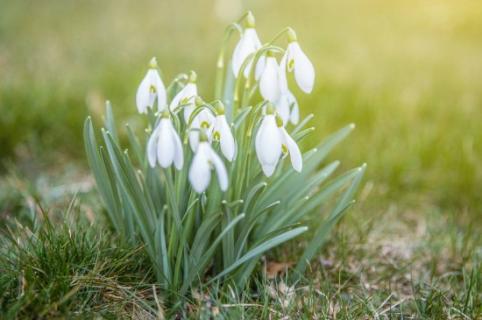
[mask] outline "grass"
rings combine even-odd
[[[201,288],[180,308],[186,317],[265,318],[299,317],[304,318],[389,318],[468,319],[481,317],[481,246],[482,132],[479,124],[482,117],[482,5],[473,1],[416,1],[346,0],[334,1],[251,1],[246,5],[255,12],[262,35],[271,33],[288,23],[295,28],[306,51],[317,68],[316,92],[310,96],[299,95],[303,113],[315,112],[316,140],[348,123],[355,122],[358,127],[329,160],[340,159],[347,168],[363,162],[369,163],[365,185],[359,194],[359,202],[344,219],[303,280],[290,290],[289,275],[270,280],[259,278],[250,291],[232,295],[229,289],[217,287]],[[100,119],[104,100],[109,98],[124,122],[135,113],[134,94],[150,56],[157,55],[166,78],[174,76],[182,68],[195,69],[204,84],[213,78],[214,59],[225,22],[217,17],[212,3],[94,2],[51,1],[48,5],[35,2],[3,3],[0,15],[0,151],[3,164],[15,163],[15,174],[7,170],[0,179],[0,220],[2,238],[1,257],[1,316],[23,318],[42,313],[44,318],[81,317],[80,311],[109,318],[127,317],[134,312],[139,319],[146,315],[156,317],[161,309],[167,317],[171,311],[162,307],[162,296],[152,288],[153,281],[142,250],[122,248],[107,230],[85,166],[81,137],[82,121],[88,112]],[[298,251],[297,242],[266,256],[266,262],[289,262]],[[73,210],[66,213],[75,191],[79,189]],[[39,240],[28,240],[28,229],[33,230]],[[60,256],[57,248],[75,248]],[[38,201],[49,213],[42,213],[35,205]],[[212,88],[204,87],[199,90],[210,93]],[[35,19],[24,13],[35,12]],[[85,280],[95,274],[96,281]]]
[[[261,275],[253,280],[249,288],[241,292],[217,284],[192,291],[189,299],[181,302],[176,309],[165,308],[162,303],[162,292],[157,285],[146,254],[142,248],[124,247],[107,228],[101,216],[93,215],[96,203],[86,204],[96,196],[85,192],[69,203],[64,200],[73,197],[67,189],[59,200],[36,199],[55,208],[68,207],[66,211],[56,210],[45,213],[39,204],[32,207],[33,186],[28,193],[18,185],[19,179],[11,179],[23,195],[1,202],[10,204],[2,212],[14,210],[26,213],[16,219],[10,218],[3,222],[10,223],[8,228],[3,228],[0,287],[3,294],[0,300],[0,312],[7,318],[26,318],[36,315],[42,318],[70,317],[141,318],[170,317],[176,315],[186,318],[265,318],[300,317],[308,319],[329,317],[344,319],[365,317],[374,318],[461,318],[474,319],[481,315],[481,284],[480,235],[474,230],[461,230],[441,212],[432,208],[424,223],[413,212],[397,223],[376,223],[381,220],[395,220],[399,213],[397,207],[370,220],[360,216],[351,215],[339,226],[330,242],[299,282],[293,282],[291,271],[283,272],[295,256],[300,243],[295,242],[268,255],[260,267]],[[358,210],[369,212],[368,204],[362,199]],[[2,185],[2,195],[10,186]],[[35,214],[28,214],[28,210],[34,210]],[[272,267],[279,263],[279,270]]]

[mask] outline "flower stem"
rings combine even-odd
[[[223,82],[224,84],[223,78],[225,71],[225,52],[230,38],[233,32],[238,31],[241,35],[242,30],[240,25],[236,23],[232,23],[226,28],[224,38],[218,56],[216,67],[215,91],[214,95],[214,99],[221,99],[222,92],[223,88]]]

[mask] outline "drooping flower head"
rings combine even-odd
[[[236,151],[236,145],[235,140],[230,127],[227,121],[224,111],[224,105],[220,102],[218,102],[216,110],[217,112],[212,131],[212,139],[219,141],[220,145],[221,151],[226,159],[231,162],[234,159]]]
[[[196,192],[201,193],[205,191],[209,185],[211,180],[211,171],[215,169],[219,184],[222,191],[226,191],[228,187],[228,177],[226,169],[222,160],[215,152],[212,148],[208,140],[208,138],[204,130],[200,130],[200,141],[194,156],[189,172],[189,179],[193,188]]]
[[[264,58],[264,62],[262,67],[258,63],[257,69],[262,68],[259,72],[259,86],[261,95],[264,99],[274,103],[279,99],[281,91],[280,88],[280,69],[276,59],[273,52],[269,51]],[[258,61],[263,61],[261,59]]]
[[[196,101],[196,107],[203,108],[194,117],[190,125],[189,140],[192,151],[196,151],[199,143],[200,131],[204,131],[210,143],[214,141],[219,141],[222,154],[230,162],[234,160],[236,149],[236,144],[232,133],[224,112],[224,106],[221,101],[217,101],[216,108],[216,115],[209,109],[204,106],[202,99],[198,98]]]
[[[293,93],[288,89],[285,71],[277,62],[272,51],[267,51],[269,52],[259,58],[256,67],[255,79],[259,81],[259,85],[261,96],[266,100],[271,102],[275,107],[277,112],[281,117],[285,124],[289,122],[297,124],[299,120],[299,108],[297,100]]]
[[[136,105],[139,113],[147,113],[148,108],[153,108],[157,99],[158,107],[158,111],[163,111],[167,104],[166,90],[163,82],[158,71],[158,68],[156,58],[152,58],[149,65],[149,69],[140,84],[137,91],[136,96]]]
[[[152,133],[148,141],[147,150],[148,161],[151,167],[155,167],[157,162],[161,167],[166,168],[170,166],[174,163],[176,169],[180,170],[183,165],[183,150],[180,138],[173,125],[168,111],[164,109],[159,123]]]
[[[255,21],[254,17],[250,11],[245,20],[245,27],[241,35],[240,39],[235,48],[233,53],[232,62],[232,67],[234,74],[237,79],[242,65],[248,56],[253,53],[257,51],[261,47],[261,43],[255,29]],[[244,76],[247,78],[249,75],[250,70],[252,65],[252,61],[250,61],[247,66],[244,70]]]
[[[280,63],[280,65],[282,72],[280,72],[282,91],[287,91],[287,84],[286,73],[294,71],[294,75],[296,82],[301,90],[306,93],[311,93],[314,85],[315,73],[313,65],[306,55],[299,46],[295,32],[291,28],[288,33],[289,43],[284,55]]]
[[[282,154],[289,154],[293,168],[297,171],[300,172],[302,168],[302,159],[300,151],[296,143],[289,135],[283,126],[283,122],[280,117],[275,115],[275,111],[272,105],[269,104],[266,109],[262,122],[257,133],[255,143],[256,153],[264,174],[269,178],[275,170],[280,158]]]
[[[283,92],[282,92],[278,99],[275,103],[276,110],[282,119],[284,124],[286,124],[289,122],[296,125],[299,121],[299,107],[298,102],[296,98],[289,89]]]
[[[184,121],[188,122],[191,114],[194,109],[195,105],[195,98],[197,97],[198,93],[196,82],[197,76],[195,72],[191,70],[189,77],[188,82],[185,87],[178,92],[174,97],[170,104],[169,108],[173,112],[178,108],[182,106],[184,110],[183,115],[184,113]]]
[[[213,128],[216,118],[212,111],[204,106],[204,101],[198,97],[195,101],[195,109],[200,108],[201,109],[196,111],[195,115],[191,114],[187,122],[189,126],[189,142],[192,150],[196,151],[199,143],[200,131],[203,130],[207,136],[210,142]]]

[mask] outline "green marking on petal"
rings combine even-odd
[[[295,62],[294,59],[291,59],[289,60],[287,65],[288,69],[289,72],[293,71]]]
[[[288,154],[288,149],[286,145],[284,144],[282,144],[282,150],[283,154]]]

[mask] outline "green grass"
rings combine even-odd
[[[365,161],[369,164],[359,203],[351,210],[302,282],[297,283],[294,296],[285,306],[273,281],[258,279],[252,290],[234,297],[224,288],[204,288],[180,309],[191,318],[214,315],[256,317],[292,317],[311,318],[337,314],[337,318],[414,318],[476,318],[481,316],[481,278],[482,142],[482,90],[482,5],[475,1],[418,1],[344,0],[335,2],[302,0],[298,1],[249,1],[245,9],[254,9],[261,34],[269,35],[288,24],[297,30],[304,49],[313,60],[318,72],[314,95],[306,96],[297,91],[304,115],[313,111],[317,129],[313,142],[347,123],[355,122],[358,128],[337,150],[330,160],[340,159],[347,169]],[[105,227],[97,200],[86,172],[81,136],[83,118],[90,112],[100,121],[105,98],[111,100],[120,118],[135,123],[134,93],[151,55],[157,56],[166,79],[181,71],[196,70],[204,85],[214,78],[215,53],[225,24],[213,13],[213,2],[146,2],[51,1],[2,3],[0,13],[0,154],[4,164],[14,163],[20,179],[6,172],[0,180],[0,222],[2,232],[1,261],[1,314],[25,318],[44,311],[44,317],[78,316],[80,310],[113,318],[144,311],[156,317],[157,308],[143,251],[118,247],[118,242]],[[299,250],[296,242],[267,256],[267,261],[290,261]],[[36,199],[42,203],[54,228],[39,222],[35,228],[31,218],[43,216],[34,206]],[[64,217],[75,190],[79,189],[80,210],[74,210],[72,221]],[[79,257],[56,254],[57,249],[68,244],[80,252]],[[95,272],[101,284],[85,282],[69,296],[82,277]],[[27,240],[23,228],[37,229],[41,241]],[[7,226],[20,242],[18,246],[7,240]],[[209,99],[212,87],[199,88]],[[28,280],[22,293],[22,273]],[[94,216],[95,223],[86,220],[85,216]],[[53,276],[59,268],[61,281]],[[126,303],[118,306],[118,296]],[[73,241],[67,233],[73,230]]]
[[[21,194],[3,201],[2,213],[14,209],[24,215],[6,218],[1,238],[0,275],[0,312],[6,318],[29,318],[35,316],[42,318],[74,317],[87,318],[98,316],[105,318],[158,317],[209,318],[262,318],[301,317],[306,319],[332,317],[347,319],[364,317],[377,318],[424,318],[428,319],[459,318],[475,319],[480,316],[482,275],[480,248],[480,235],[474,230],[461,230],[440,211],[431,208],[426,221],[422,221],[412,213],[393,223],[376,223],[380,220],[395,221],[399,210],[393,207],[388,213],[373,215],[370,220],[353,214],[341,224],[317,261],[311,264],[307,273],[297,282],[293,282],[292,271],[273,279],[267,279],[262,275],[266,265],[275,261],[288,263],[294,259],[301,243],[295,242],[268,255],[260,267],[261,275],[251,280],[251,285],[241,292],[218,284],[193,290],[186,300],[180,300],[174,309],[163,306],[163,294],[155,280],[148,257],[143,249],[124,246],[108,229],[102,216],[94,216],[96,195],[89,193],[81,193],[71,202],[72,194],[66,189],[57,200],[39,198],[35,203],[36,186],[21,187],[22,179],[12,179],[0,189],[2,194],[15,183]],[[363,198],[357,211],[371,211]],[[56,210],[45,212],[39,203],[47,203]]]

